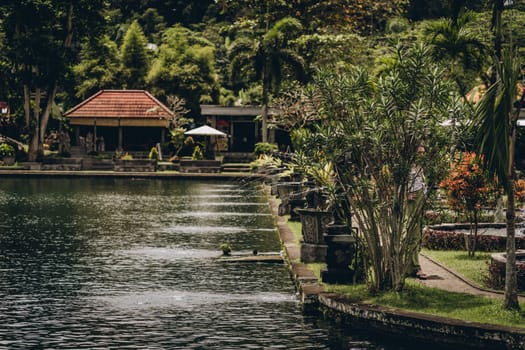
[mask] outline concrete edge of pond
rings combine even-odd
[[[286,223],[286,219],[277,215],[278,204],[267,189],[270,206],[274,215],[283,247],[285,251],[285,259],[290,268],[292,277],[296,284],[300,300],[306,312],[320,312],[325,316],[349,326],[373,333],[377,333],[383,336],[405,339],[409,338],[415,341],[427,344],[439,344],[462,347],[468,349],[525,349],[525,329],[469,322],[374,305],[360,303],[356,303],[344,296],[326,292],[313,272],[305,264],[300,262],[300,250],[295,236]]]
[[[258,263],[279,264],[283,264],[284,260],[282,256],[278,255],[246,255],[244,256],[223,256],[217,259],[218,261],[226,263]]]
[[[452,346],[460,346],[467,349],[525,349],[525,329],[468,322],[403,310],[386,308],[381,306],[358,303],[353,303],[349,299],[339,295],[326,293],[320,293],[318,297],[321,310],[327,316],[338,320],[342,323],[365,331],[378,333],[397,338],[409,338],[419,342],[436,345],[440,344]]]
[[[107,178],[134,178],[167,179],[191,179],[196,178],[203,179],[207,178],[214,179],[262,179],[263,175],[254,173],[232,172],[208,173],[184,173],[168,171],[152,172],[116,172],[111,170],[93,171],[85,171],[47,170],[8,170],[0,169],[0,177],[65,177],[69,178],[84,177]]]

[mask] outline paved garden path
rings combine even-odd
[[[426,276],[426,279],[417,280],[422,284],[426,286],[451,291],[484,296],[488,296],[503,299],[503,293],[496,292],[480,288],[476,286],[459,275],[448,269],[424,255],[420,253],[420,259],[419,259],[422,271]],[[525,297],[520,296],[519,299],[520,303],[525,303]]]

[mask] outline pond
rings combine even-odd
[[[235,253],[262,252],[279,252],[280,245],[269,207],[259,185],[248,183],[115,179],[0,179],[0,348],[121,349],[264,349],[399,349],[404,348],[368,338],[317,318],[303,314],[287,269],[284,265],[225,263],[218,260],[220,244],[229,240]]]

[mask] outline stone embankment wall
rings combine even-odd
[[[371,332],[375,332],[402,339],[411,339],[422,343],[450,345],[464,349],[525,349],[525,330],[518,328],[493,326],[484,324],[470,323],[451,319],[399,310],[393,310],[375,305],[367,305],[351,303],[348,299],[335,294],[321,293],[318,300],[320,308],[324,315],[354,328]]]

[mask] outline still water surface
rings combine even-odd
[[[109,349],[397,349],[401,348],[363,338],[313,317],[304,316],[287,269],[280,265],[225,263],[218,260],[220,243],[230,241],[235,253],[250,253],[254,248],[262,252],[278,252],[280,247],[270,210],[262,191],[257,185],[217,182],[104,179],[0,179],[0,349],[15,349]]]

